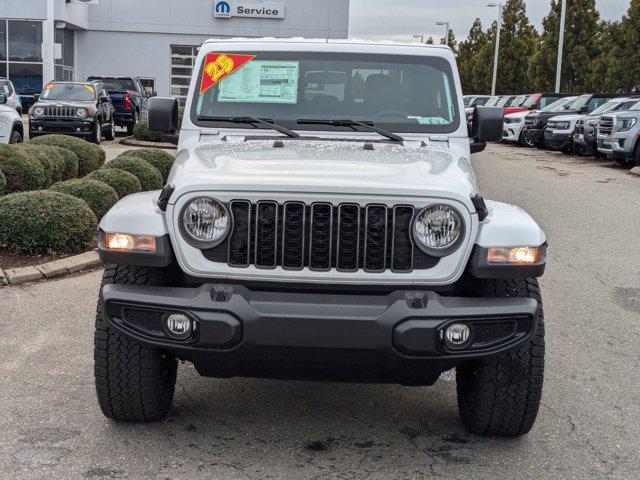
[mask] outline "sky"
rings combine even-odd
[[[411,40],[413,35],[423,34],[427,36],[440,37],[444,36],[445,27],[436,26],[436,21],[449,21],[452,29],[459,40],[466,37],[476,17],[480,17],[485,29],[496,19],[497,9],[486,7],[487,3],[501,0],[350,0],[350,38],[385,39],[402,41]],[[629,6],[630,0],[597,0],[596,4],[602,18],[608,20],[618,20],[625,14]],[[540,31],[542,26],[542,20],[549,10],[550,0],[526,0],[528,16],[533,25]]]

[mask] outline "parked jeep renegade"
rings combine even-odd
[[[99,246],[106,267],[98,305],[95,338],[95,371],[98,399],[105,416],[122,421],[160,421],[172,405],[178,360],[190,361],[203,376],[225,378],[237,376],[432,385],[443,372],[456,368],[459,411],[469,432],[516,437],[529,431],[537,416],[543,380],[545,330],[537,278],[543,274],[546,258],[546,236],[530,216],[516,206],[482,200],[469,156],[502,137],[502,108],[477,108],[469,140],[460,83],[453,54],[447,47],[335,41],[248,39],[206,41],[200,50],[180,133],[177,158],[164,190],[125,197],[101,221]],[[178,104],[173,99],[153,98],[149,107],[149,127],[176,142]]]

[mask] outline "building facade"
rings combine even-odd
[[[55,43],[59,45],[54,56],[55,80],[84,80],[91,75],[123,75],[140,77],[146,87],[164,96],[171,96],[185,100],[198,48],[204,40],[214,37],[288,37],[347,38],[350,0],[54,0]],[[47,17],[47,0],[0,0],[0,76],[10,78],[27,105],[51,78],[44,78],[43,40],[44,22]]]

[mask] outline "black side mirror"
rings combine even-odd
[[[472,153],[478,153],[484,150],[487,142],[497,142],[502,140],[504,117],[504,110],[500,107],[475,107],[471,127],[471,136],[472,142],[470,146]]]
[[[148,97],[150,98],[157,97],[157,92],[155,91],[151,91],[150,93],[149,91]]]
[[[37,102],[39,100],[40,94],[35,94],[33,95],[34,99],[34,102]]]
[[[162,97],[151,98],[148,107],[148,122],[149,130],[161,133],[169,134],[173,134],[179,129],[178,120],[179,104],[177,99]]]
[[[109,97],[104,96],[99,98],[99,103],[108,103],[109,101]]]
[[[0,104],[3,105],[7,103],[7,98],[5,94],[1,94],[0,92]]]
[[[588,106],[584,106],[580,108],[579,113],[587,113],[589,111]]]

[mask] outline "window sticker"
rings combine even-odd
[[[214,53],[208,53],[205,58],[203,72],[201,80],[200,94],[204,93],[209,89],[244,66],[253,59],[255,58],[255,55],[234,54]]]
[[[423,125],[449,125],[450,121],[441,117],[429,117],[413,116],[409,116],[406,118],[416,120],[418,124]]]
[[[94,88],[90,85],[84,84],[83,86],[89,91],[92,93],[96,92],[95,91]]]
[[[285,104],[298,104],[299,61],[253,61],[236,74],[222,80],[219,86],[218,101],[232,103],[262,103]]]

